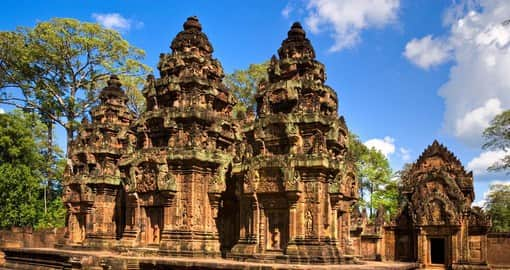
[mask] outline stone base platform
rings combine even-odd
[[[248,270],[293,269],[333,269],[344,270],[351,269],[366,270],[370,269],[381,270],[388,270],[393,269],[398,270],[417,269],[418,265],[414,263],[388,262],[359,262],[358,264],[340,265],[311,265],[281,264],[246,262],[240,262],[223,259],[210,259],[156,256],[143,256],[143,257],[120,255],[115,253],[103,251],[89,251],[67,250],[48,248],[3,248],[4,257],[4,263],[0,265],[0,270],[23,269],[45,270],[56,269],[77,269],[100,270],[104,269],[119,270],[123,269],[134,270],[169,269],[244,269]]]

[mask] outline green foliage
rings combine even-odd
[[[492,220],[492,226],[491,230],[495,232],[510,232],[510,184],[492,184],[489,189],[488,194],[486,198],[486,203],[484,207],[487,213],[491,216]]]
[[[35,224],[37,220],[38,206],[38,197],[40,190],[39,184],[42,178],[38,169],[42,166],[43,157],[37,150],[37,146],[28,123],[25,118],[19,114],[0,114],[0,149],[0,206],[0,227],[23,226]]]
[[[136,117],[146,110],[146,102],[145,98],[142,93],[139,89],[142,89],[145,81],[142,77],[138,76],[120,76],[120,79],[122,82],[123,87],[128,98],[128,102],[127,104],[130,110],[135,113]]]
[[[377,209],[382,206],[392,214],[396,213],[398,205],[398,195],[397,182],[391,179],[392,173],[388,160],[380,151],[367,147],[361,142],[357,136],[351,133],[349,141],[349,147],[348,158],[355,162],[358,176],[360,183],[360,200],[359,205],[363,207],[369,208],[371,215]]]
[[[38,124],[30,122],[33,120],[30,116],[17,111],[12,113],[4,114],[0,114],[0,164],[25,165],[31,165],[38,169],[42,164],[42,155],[37,151],[38,147],[34,134],[39,134]]]
[[[20,27],[16,31],[0,32],[0,102],[22,108],[34,110],[42,116],[43,121],[50,121],[66,128],[68,142],[72,139],[77,126],[77,122],[97,99],[99,87],[111,74],[117,74],[123,76],[143,77],[150,68],[139,62],[144,56],[144,51],[131,45],[116,31],[102,28],[99,24],[81,22],[75,19],[61,18],[55,18],[48,21],[38,23],[34,28]]]
[[[483,146],[484,149],[501,150],[506,151],[510,151],[510,110],[508,110],[496,116],[491,122],[488,128],[486,128],[483,134],[486,140],[485,144]],[[492,165],[489,169],[497,171],[510,169],[510,154],[507,154],[503,159],[499,161]]]
[[[236,70],[231,74],[226,75],[224,82],[238,100],[238,104],[234,108],[234,115],[236,116],[240,113],[245,113],[249,111],[255,111],[256,102],[255,97],[259,84],[264,80],[267,80],[267,69],[270,62],[265,62],[260,64],[252,64],[245,70]]]
[[[398,184],[397,180],[392,179],[388,179],[387,183],[379,187],[379,189],[375,190],[372,196],[372,200],[373,200],[372,204],[375,209],[379,209],[380,206],[383,206],[384,208],[389,214],[387,217],[388,219],[392,217],[397,214],[399,205],[398,205],[400,194],[398,188]]]
[[[43,195],[44,189],[43,183],[46,164],[42,152],[41,144],[44,129],[41,129],[42,123],[32,114],[27,114],[17,111],[6,114],[0,114],[0,219],[0,227],[3,228],[14,226],[37,226],[44,219],[52,220],[53,224],[62,224],[64,219],[62,213],[65,209],[59,199],[48,202],[51,206],[49,210],[45,212],[44,207]]]
[[[13,226],[28,226],[37,223],[37,216],[40,209],[38,197],[40,190],[39,182],[40,176],[34,173],[32,169],[27,164],[16,164],[4,163],[0,165],[0,206],[0,227],[5,228]]]
[[[42,211],[39,216],[38,220],[34,227],[37,229],[46,228],[57,228],[65,226],[65,220],[66,210],[60,197],[56,197],[54,200],[50,201],[46,212]]]

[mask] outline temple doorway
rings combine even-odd
[[[266,249],[274,251],[281,251],[286,247],[287,243],[287,237],[288,233],[287,229],[288,225],[288,219],[287,212],[284,210],[277,209],[279,210],[274,209],[267,211],[267,221],[266,226],[267,230],[266,235]]]
[[[430,260],[431,264],[445,264],[446,262],[445,257],[445,249],[446,251],[445,244],[445,239],[443,238],[431,238],[430,241]]]
[[[148,244],[159,244],[161,236],[162,223],[163,219],[162,210],[160,207],[147,207],[146,210],[145,228],[146,228],[145,241]]]

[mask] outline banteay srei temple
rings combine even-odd
[[[2,249],[4,256],[0,269],[214,269],[312,269],[357,269],[368,261],[382,261],[377,266],[362,269],[503,269],[496,265],[510,265],[510,239],[487,234],[492,222],[480,208],[474,207],[473,176],[446,147],[434,140],[412,165],[400,188],[402,198],[398,215],[390,219],[384,209],[378,209],[375,219],[369,219],[365,210],[354,207],[360,196],[354,161],[348,157],[349,130],[343,117],[338,114],[338,99],[335,90],[326,85],[326,68],[316,58],[313,46],[299,23],[294,23],[269,64],[267,80],[259,85],[256,96],[256,113],[247,113],[241,121],[232,115],[237,100],[223,82],[224,73],[220,62],[213,57],[213,48],[196,17],[189,17],[170,45],[171,52],[161,54],[158,66],[159,76],[148,75],[143,91],[147,109],[137,118],[127,107],[127,97],[118,76],[112,75],[100,93],[98,105],[90,110],[90,119],[85,118],[71,147],[70,160],[65,172],[63,199],[67,210],[66,227],[60,234],[53,231],[42,235],[32,234],[16,239],[11,235],[3,235]],[[54,243],[49,248],[44,241]]]

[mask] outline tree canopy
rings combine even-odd
[[[256,104],[255,97],[258,86],[262,81],[267,79],[267,75],[268,61],[260,64],[251,64],[246,70],[235,70],[232,74],[227,74],[224,80],[225,84],[239,101],[234,109],[234,113],[236,116],[240,113],[245,113],[249,111],[255,111]]]
[[[498,171],[503,170],[510,170],[510,110],[508,110],[496,116],[491,122],[488,128],[486,128],[483,134],[486,141],[482,148],[486,149],[497,150],[502,150],[507,152],[506,156],[501,160],[492,165],[489,169]]]
[[[506,184],[492,184],[489,189],[488,195],[486,197],[486,202],[484,206],[486,212],[490,215],[492,220],[492,224],[491,231],[498,232],[506,232],[510,231],[510,185]]]
[[[398,205],[398,196],[397,181],[392,178],[392,171],[390,167],[388,159],[379,151],[373,148],[369,148],[362,143],[357,136],[351,133],[349,143],[349,158],[355,162],[359,180],[360,194],[361,198],[359,204],[361,207],[365,207],[369,209],[371,216],[374,214],[374,210],[383,207],[392,215],[396,213]]]
[[[27,114],[19,111],[0,115],[0,161],[0,228],[15,226],[54,227],[63,225],[65,212],[59,196],[48,202],[49,207],[44,212],[44,188],[42,184],[46,163],[41,151],[40,141],[44,141],[42,132],[46,129],[41,128],[42,123],[31,114]]]
[[[79,118],[83,116],[97,100],[98,91],[110,74],[114,74],[138,78],[138,83],[150,68],[138,61],[144,57],[144,51],[131,45],[116,31],[103,28],[99,24],[83,22],[74,19],[64,18],[54,18],[49,21],[41,22],[32,28],[26,27],[20,27],[14,31],[0,32],[0,102],[22,108],[34,110],[40,114],[44,122],[59,124],[66,129],[68,145],[73,138]]]

